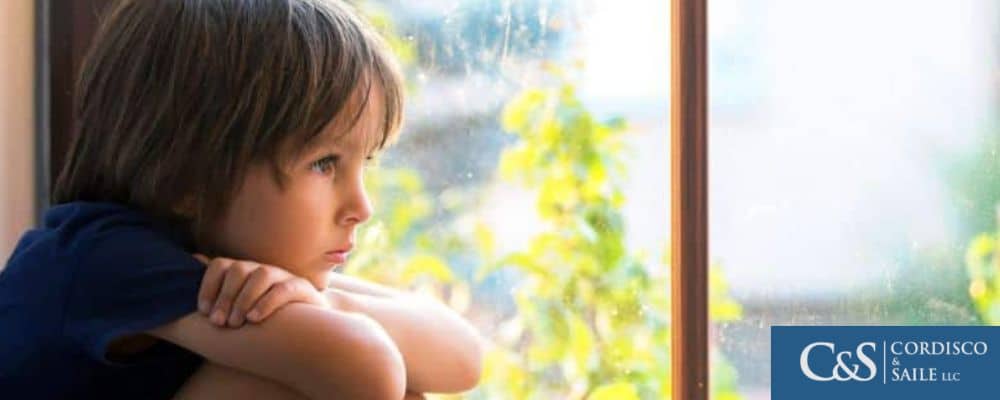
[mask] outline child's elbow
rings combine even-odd
[[[344,343],[345,337],[338,338],[340,347],[346,346],[350,349],[348,355],[341,353],[338,357],[325,359],[334,360],[325,364],[331,368],[335,362],[337,372],[331,372],[327,378],[315,383],[310,398],[339,398],[385,400],[402,400],[406,392],[406,371],[403,358],[397,347],[379,325],[366,317],[352,316],[350,323],[356,334],[347,339],[348,343]],[[345,368],[350,371],[347,377],[342,374]]]
[[[457,391],[466,391],[475,388],[480,382],[483,370],[484,346],[481,339],[476,335],[471,345],[464,358],[464,367],[460,369],[462,372],[456,381]]]
[[[363,396],[353,396],[345,398],[363,398],[393,400],[403,399],[406,392],[407,382],[405,365],[401,354],[393,343],[371,343],[366,347],[358,350],[367,352],[366,360],[360,363],[359,367],[363,372],[364,377],[358,382],[362,390],[367,393]]]
[[[466,391],[474,389],[480,383],[482,372],[482,368],[481,364],[472,364],[467,370],[458,384],[458,391]]]
[[[356,383],[363,393],[355,396],[347,396],[344,398],[359,399],[398,400],[403,398],[406,391],[407,381],[405,364],[401,353],[393,341],[378,323],[366,317],[359,316],[359,321],[369,333],[355,348],[359,356],[356,366],[360,378]]]

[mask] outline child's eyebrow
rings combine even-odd
[[[335,149],[343,145],[347,140],[351,133],[342,133],[338,135],[326,135],[314,138],[311,144],[307,145],[308,152],[325,151]],[[366,148],[362,149],[366,158],[378,156],[381,149],[378,140],[364,140]]]

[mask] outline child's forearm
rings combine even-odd
[[[481,370],[482,347],[480,339],[474,328],[455,313],[438,302],[418,296],[398,292],[390,296],[382,296],[364,294],[338,288],[334,286],[325,292],[334,306],[343,310],[364,314],[378,322],[394,341],[403,356],[407,378],[407,389],[416,392],[458,392],[470,389],[478,382]]]
[[[335,273],[330,276],[328,280],[328,287],[334,289],[338,289],[352,293],[363,294],[379,297],[395,297],[404,295],[405,293],[398,290],[362,279],[339,273]]]

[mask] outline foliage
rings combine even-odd
[[[968,288],[968,292],[978,313],[984,322],[991,325],[1000,324],[1000,259],[997,255],[996,249],[997,243],[997,236],[993,233],[983,233],[974,238],[967,249],[965,262],[970,281]]]
[[[994,171],[1000,171],[1000,137],[995,126],[991,133],[987,134],[972,153],[963,155],[962,159],[951,167],[948,181],[953,184],[963,223],[974,232],[981,232],[974,237],[967,246],[965,257],[966,271],[969,279],[968,294],[983,323],[991,325],[1000,324],[1000,255],[997,251],[998,239],[998,232],[982,232],[1000,222],[1000,175]]]
[[[536,191],[536,210],[548,228],[534,237],[527,249],[506,256],[480,271],[480,276],[498,267],[517,268],[524,278],[514,292],[518,312],[506,323],[515,326],[517,334],[497,339],[499,345],[490,357],[504,367],[487,370],[485,391],[511,398],[584,398],[591,399],[664,398],[671,392],[668,345],[670,341],[668,263],[652,264],[626,247],[622,206],[626,198],[620,186],[625,177],[623,134],[627,129],[623,119],[597,120],[576,97],[573,85],[564,83],[554,88],[529,88],[509,102],[503,113],[503,128],[518,137],[518,142],[503,153],[500,164],[501,178],[522,184]],[[739,305],[721,295],[726,283],[714,272],[713,287],[720,296],[713,303],[713,315],[719,319],[739,318]],[[733,386],[713,386],[717,394],[732,393]]]
[[[626,172],[623,163],[625,122],[621,119],[597,120],[576,98],[572,84],[563,84],[555,88],[529,88],[508,103],[502,116],[504,129],[518,137],[517,143],[503,152],[499,167],[500,178],[526,186],[536,193],[535,208],[545,227],[524,250],[494,256],[495,239],[488,227],[480,225],[471,237],[457,238],[449,227],[430,225],[431,200],[424,194],[418,174],[408,170],[379,170],[370,178],[380,219],[359,238],[362,251],[349,267],[349,272],[401,286],[410,286],[438,297],[462,311],[468,309],[471,287],[502,268],[518,271],[518,283],[512,292],[516,313],[502,321],[488,339],[494,344],[487,355],[483,383],[466,398],[540,399],[563,398],[597,399],[664,398],[670,391],[670,313],[667,257],[653,263],[627,249],[621,208],[626,198],[620,186]],[[717,269],[713,267],[711,313],[715,321],[738,319],[742,313],[738,304],[725,297],[725,283]],[[720,356],[712,358],[717,373],[726,372],[711,389],[718,398],[736,399],[734,373]],[[452,261],[471,258],[478,266],[475,280],[454,275]]]
[[[946,158],[950,161],[943,167],[944,174],[942,180],[946,182],[951,190],[963,231],[961,233],[970,237],[977,233],[990,230],[996,220],[997,204],[1000,204],[1000,172],[1000,155],[1000,126],[995,126],[986,132],[982,139],[973,146],[973,151],[963,152],[956,157]]]
[[[559,80],[557,87],[528,88],[508,102],[502,114],[503,129],[517,138],[513,145],[502,152],[497,178],[523,186],[536,195],[535,210],[544,227],[521,251],[496,255],[496,238],[489,226],[479,223],[471,231],[457,225],[474,218],[473,193],[454,193],[434,199],[427,194],[418,172],[403,168],[374,170],[367,179],[377,212],[358,239],[358,249],[345,271],[397,287],[408,287],[438,298],[472,319],[483,314],[498,314],[499,322],[487,321],[489,343],[481,386],[467,394],[430,396],[439,399],[663,399],[671,394],[670,351],[669,256],[653,261],[626,247],[625,224],[621,211],[626,198],[623,192],[626,124],[623,119],[597,120],[580,101],[560,72],[549,68]],[[726,283],[717,265],[710,273],[710,316],[715,322],[740,319],[741,306],[726,296]],[[736,373],[720,354],[712,353],[712,398],[736,400]],[[389,18],[375,8],[364,7],[409,69],[413,67],[415,52],[412,42],[400,40]],[[489,293],[480,290],[485,280],[514,271],[513,290]],[[513,304],[509,315],[496,311],[504,300]]]

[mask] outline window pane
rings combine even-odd
[[[1000,321],[988,313],[995,287],[977,279],[992,246],[992,236],[975,237],[997,231],[997,203],[1000,198],[1000,126],[998,118],[1000,35],[996,0],[924,1],[851,1],[821,2],[720,0],[710,2],[710,237],[712,258],[719,267],[712,280],[724,280],[742,313],[716,322],[713,343],[734,367],[727,376],[713,375],[713,379],[737,379],[739,392],[747,399],[769,399],[769,329],[772,324],[978,324]]]
[[[611,2],[558,0],[408,1],[370,1],[361,3],[366,14],[378,21],[403,59],[410,86],[404,133],[368,179],[377,214],[359,236],[359,252],[346,271],[437,296],[472,320],[491,344],[482,385],[463,398],[486,399],[629,398],[630,393],[642,398],[663,398],[669,389],[668,270],[664,262],[669,233],[668,106],[669,3],[658,0]]]

